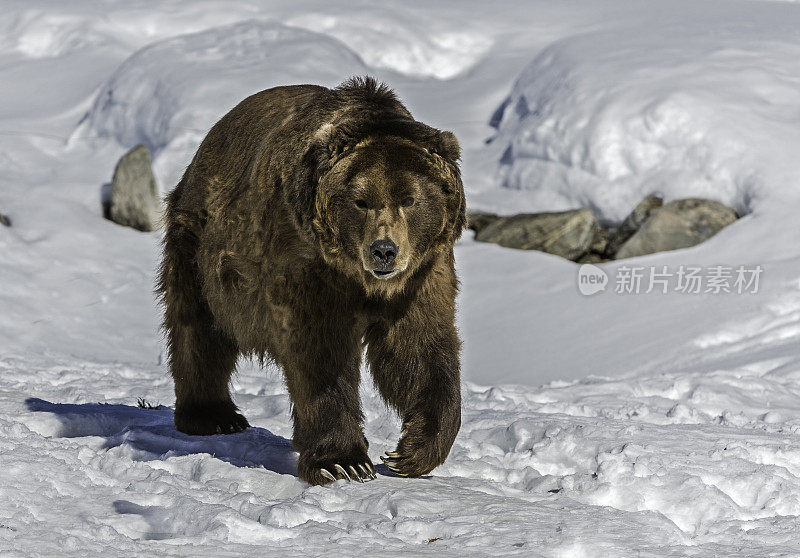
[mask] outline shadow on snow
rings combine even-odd
[[[76,404],[53,403],[37,398],[28,398],[25,402],[29,411],[50,413],[56,416],[62,425],[57,435],[63,437],[99,436],[105,438],[104,449],[126,445],[139,452],[134,458],[142,461],[194,454],[209,454],[221,460],[240,467],[261,467],[280,474],[296,475],[296,456],[288,439],[278,436],[263,428],[251,427],[242,433],[223,435],[201,436],[190,436],[176,430],[173,421],[173,409],[162,406],[150,409],[127,405],[94,403]]]

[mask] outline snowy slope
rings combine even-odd
[[[800,556],[800,272],[799,223],[800,5],[788,2],[711,1],[454,3],[288,2],[35,2],[9,1],[0,15],[0,209],[14,224],[0,233],[0,556],[179,555],[576,556]],[[471,206],[506,212],[591,206],[615,220],[647,193],[709,196],[733,205],[747,216],[700,247],[631,260],[627,266],[760,265],[765,269],[758,294],[615,294],[612,288],[588,298],[577,292],[575,264],[544,254],[509,250],[463,238],[456,251],[462,283],[459,319],[464,345],[464,421],[451,457],[427,479],[393,478],[381,465],[377,482],[310,488],[296,478],[287,397],[279,371],[241,362],[234,397],[255,428],[234,436],[187,437],[172,428],[172,385],[165,367],[152,286],[160,239],[101,219],[100,190],[120,155],[138,141],[150,145],[161,189],[170,189],[212,122],[248,93],[277,84],[309,81],[329,85],[364,71],[390,82],[418,119],[456,132],[462,142],[464,178]],[[362,395],[373,460],[396,443],[399,424],[365,380]],[[623,262],[602,266],[613,279]],[[162,407],[137,408],[138,397]]]

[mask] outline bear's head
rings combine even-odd
[[[362,284],[368,294],[389,296],[402,290],[408,278],[443,251],[451,249],[465,225],[465,199],[457,161],[460,155],[458,142],[452,133],[438,130],[411,119],[402,119],[382,123],[370,134],[329,123],[317,131],[306,159],[313,167],[314,194],[310,225],[325,261]]]

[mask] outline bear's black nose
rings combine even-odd
[[[397,245],[392,241],[388,239],[384,239],[380,240],[376,240],[370,247],[370,252],[376,262],[383,266],[389,266],[396,258],[398,251]]]

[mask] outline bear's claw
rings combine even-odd
[[[323,468],[320,469],[320,474],[324,477],[332,482],[334,482],[337,480],[336,477],[331,474],[327,469]]]
[[[334,464],[334,468],[350,482],[353,480],[351,478],[347,472],[342,466],[337,463],[338,464]]]
[[[373,480],[377,478],[377,476],[371,471],[369,467],[365,467],[364,463],[358,465],[360,471],[361,471],[362,478],[366,478],[369,480]]]
[[[333,482],[340,480],[346,480],[350,482],[356,481],[360,483],[371,480],[377,479],[377,475],[372,464],[367,462],[345,467],[337,463],[333,464],[332,471],[325,468],[318,469],[320,475],[328,481]]]
[[[400,468],[399,458],[399,454],[396,452],[385,452],[388,457],[380,456],[380,458],[386,465],[391,471],[399,476],[405,477],[409,476],[407,474],[402,472]]]
[[[351,472],[353,478],[355,478],[358,482],[363,483],[364,483],[364,481],[353,466],[351,465],[349,466],[350,474]]]

